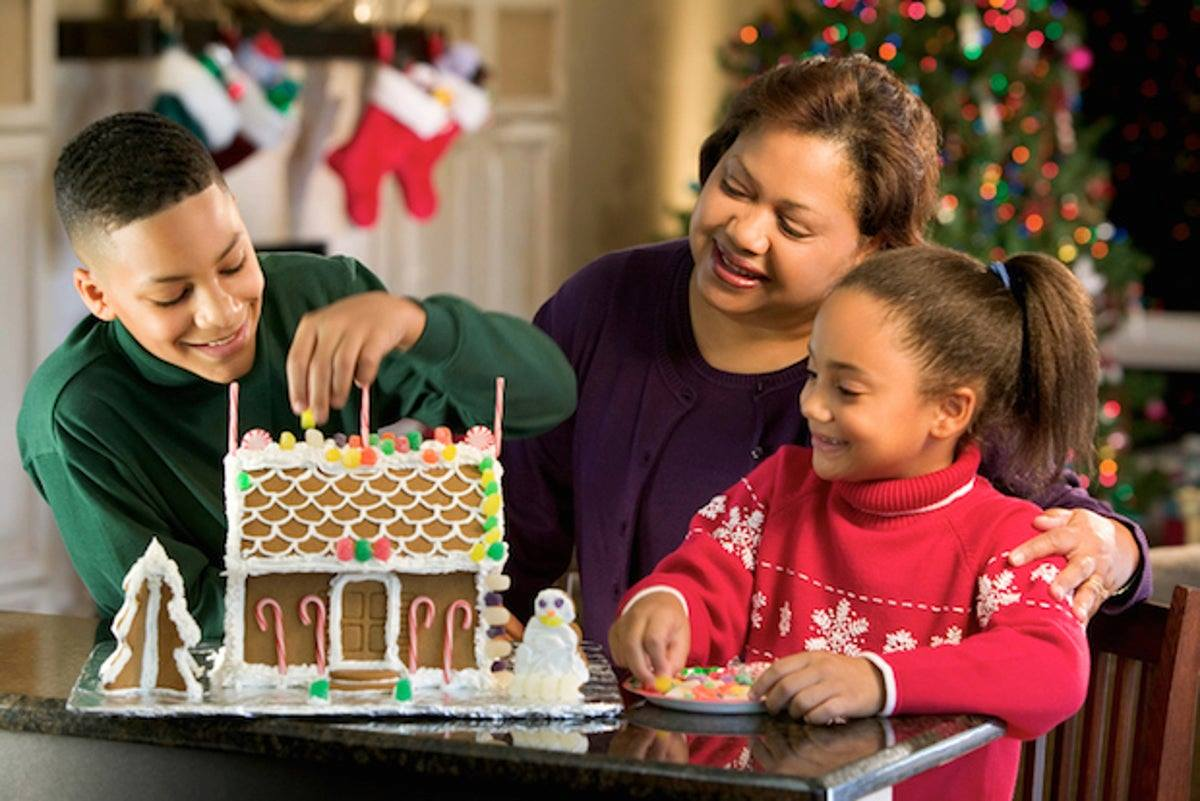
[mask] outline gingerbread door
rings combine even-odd
[[[347,582],[342,589],[341,642],[342,659],[353,661],[378,661],[384,659],[387,651],[385,633],[387,628],[388,608],[388,593],[384,582],[368,579],[363,581]]]

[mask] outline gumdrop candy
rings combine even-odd
[[[501,536],[499,531],[494,530],[489,532],[484,536],[483,541],[489,545],[496,542],[499,542]]]
[[[485,556],[486,548],[483,542],[476,542],[471,548],[469,552],[469,556],[473,562],[481,562]]]
[[[406,438],[398,438],[400,439],[394,440],[395,450],[400,453],[408,453],[412,450],[409,440]]]
[[[327,461],[332,463],[341,461],[341,451],[336,447],[331,447],[325,452],[325,457]]]
[[[305,431],[305,441],[307,445],[313,448],[321,448],[324,444],[324,435],[319,430],[312,428]]]
[[[486,486],[488,484],[494,481],[495,479],[494,471],[491,469],[487,469],[481,472],[480,483]]]
[[[449,444],[453,441],[449,427],[439,426],[434,429],[433,435],[436,441],[442,444]]]
[[[498,561],[502,559],[506,552],[506,545],[500,541],[492,544],[488,547],[486,552],[488,557],[493,560]]]
[[[436,464],[439,459],[437,452],[432,449],[427,449],[422,452],[422,460],[429,464]]]
[[[372,543],[371,547],[373,556],[380,561],[387,561],[390,557],[392,553],[392,544],[386,537],[381,537]]]
[[[330,687],[328,678],[320,678],[309,684],[309,697],[318,700],[328,700]]]
[[[356,434],[353,434],[348,437],[348,442],[347,444],[354,448],[362,448],[362,439],[360,435]]]
[[[657,676],[654,681],[654,687],[657,692],[665,694],[672,687],[672,680],[670,676],[664,676]]]
[[[494,462],[491,456],[485,456],[480,462],[478,466],[481,471],[485,471],[493,467]]]
[[[355,550],[355,542],[349,537],[343,537],[337,541],[336,548],[336,555],[339,560],[344,561],[349,561],[354,558]]]
[[[339,448],[346,446],[347,442],[347,436],[343,433],[339,432],[334,434],[333,438]]]
[[[300,418],[300,424],[302,429],[307,430],[315,429],[316,423],[314,414],[311,408],[308,408],[303,411]]]
[[[285,451],[290,451],[295,447],[297,440],[294,434],[289,431],[283,431],[280,436],[279,441],[279,447]]]
[[[446,445],[442,452],[442,458],[449,462],[454,459],[457,453],[456,446],[452,445]]]
[[[361,452],[361,463],[365,466],[371,466],[376,464],[378,459],[377,452],[374,447],[368,447]]]
[[[411,681],[407,677],[399,680],[395,686],[394,695],[395,700],[400,701],[410,701],[413,696]]]
[[[500,508],[500,495],[494,494],[485,498],[482,507],[483,513],[489,516],[497,514]]]
[[[361,449],[354,447],[348,447],[344,450],[342,459],[343,465],[347,468],[357,468],[361,463],[362,453]]]
[[[366,562],[372,557],[372,550],[371,543],[366,540],[359,539],[354,544],[354,558],[360,562]]]
[[[244,471],[240,471],[237,477],[238,487],[243,491],[249,491],[253,485],[251,477]]]
[[[384,455],[388,455],[389,456],[395,453],[396,445],[395,441],[390,439],[384,439],[381,444],[381,449]]]
[[[410,449],[415,450],[419,449],[422,441],[421,433],[415,431],[411,431],[406,434],[406,438],[408,442]]]

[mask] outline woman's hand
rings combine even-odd
[[[1061,555],[1069,561],[1050,585],[1050,592],[1055,598],[1063,599],[1074,593],[1072,604],[1074,615],[1084,624],[1097,612],[1105,600],[1130,581],[1139,565],[1140,552],[1131,532],[1122,525],[1088,510],[1051,508],[1034,520],[1034,526],[1043,531],[1009,553],[1009,563],[1016,567],[1051,555]]]
[[[610,652],[616,665],[628,668],[644,687],[654,687],[656,677],[669,677],[681,670],[685,665],[690,643],[690,624],[685,610],[679,599],[669,592],[653,592],[638,599],[620,615],[609,631]]]
[[[310,408],[317,423],[326,422],[330,408],[342,408],[347,401],[352,383],[367,388],[375,381],[381,361],[394,349],[406,350],[416,343],[424,331],[426,316],[423,308],[413,300],[380,292],[368,292],[351,296],[304,315],[297,328],[287,357],[286,372],[292,409],[298,415]]]
[[[777,660],[751,685],[751,698],[761,698],[773,715],[785,710],[793,717],[811,723],[827,724],[853,718],[875,716],[883,708],[885,691],[883,678],[878,669],[868,659],[821,651],[797,653]]]

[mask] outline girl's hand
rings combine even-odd
[[[1099,609],[1105,600],[1130,581],[1139,564],[1140,552],[1131,532],[1113,521],[1088,510],[1051,508],[1034,520],[1034,526],[1044,531],[1010,552],[1009,563],[1018,566],[1051,555],[1062,555],[1069,562],[1057,575],[1050,587],[1052,596],[1062,599],[1074,592],[1073,611],[1080,623],[1086,623]]]
[[[779,659],[755,681],[750,690],[751,698],[761,698],[773,715],[785,710],[794,718],[810,723],[828,724],[854,717],[867,717],[877,715],[883,707],[885,690],[883,677],[868,659],[820,651],[798,653]]]
[[[654,592],[639,598],[620,615],[609,631],[610,652],[616,665],[628,668],[644,687],[654,687],[656,677],[669,677],[681,670],[685,665],[690,643],[690,625],[685,609],[677,598],[670,592]]]
[[[347,401],[352,383],[367,388],[375,381],[382,359],[395,349],[406,350],[413,346],[424,331],[426,316],[423,308],[413,300],[380,292],[368,292],[351,296],[304,315],[297,328],[287,357],[286,372],[292,409],[297,415],[310,408],[317,423],[326,422],[330,408],[342,408]]]

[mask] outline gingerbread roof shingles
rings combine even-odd
[[[247,469],[252,486],[242,497],[240,552],[242,558],[327,557],[336,561],[336,543],[349,534],[373,541],[382,535],[391,542],[395,556],[449,556],[466,553],[484,533],[482,505],[484,496],[479,468],[468,464],[442,465],[427,467],[386,466],[328,473],[314,466]]]

